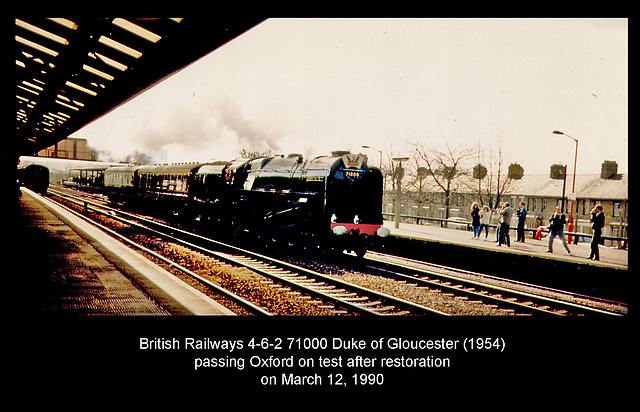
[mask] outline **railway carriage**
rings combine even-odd
[[[105,170],[103,175],[104,191],[109,197],[110,201],[117,203],[129,203],[135,200],[138,196],[138,183],[137,170],[143,166],[117,166],[115,167],[111,167]]]
[[[50,178],[50,172],[48,168],[44,166],[35,164],[32,164],[20,167],[19,166],[17,175],[19,184],[45,196],[48,189]]]
[[[88,166],[75,168],[71,168],[78,174],[63,182],[63,185],[67,187],[71,187],[90,192],[101,192],[104,188],[104,171],[110,167],[109,165],[100,165],[96,166]]]

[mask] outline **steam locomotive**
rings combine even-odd
[[[235,235],[250,234],[267,241],[313,244],[323,249],[348,250],[362,257],[373,240],[389,236],[389,230],[383,227],[382,208],[383,178],[379,169],[368,166],[365,155],[346,152],[333,152],[331,156],[320,156],[305,162],[302,155],[272,156],[222,162],[110,167],[85,173],[90,179],[78,179],[88,187],[101,186],[111,201],[129,204],[143,204],[157,211],[164,211],[185,217],[217,230],[228,230]]]

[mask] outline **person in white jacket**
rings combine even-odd
[[[492,213],[491,209],[486,205],[484,205],[482,209],[480,211],[480,225],[481,223],[480,229],[478,235],[478,239],[484,228],[485,231],[485,241],[487,240],[488,234],[488,230]]]

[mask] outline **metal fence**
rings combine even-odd
[[[472,222],[458,218],[452,218],[446,219],[433,217],[419,216],[400,214],[400,218],[404,220],[415,221],[416,224],[420,224],[421,221],[427,221],[438,222],[441,227],[458,229],[464,226],[464,230],[471,231],[472,229]],[[617,247],[620,249],[627,249],[628,245],[628,238],[624,237],[606,236],[602,235],[602,239],[617,242]],[[580,238],[584,239],[588,242],[592,238],[592,234],[565,231],[564,234],[573,237],[573,243],[578,244]],[[383,217],[388,220],[392,220],[395,215],[396,214],[384,212]],[[525,232],[533,233],[531,237],[534,236],[538,229],[539,228],[524,228]],[[491,228],[497,228],[498,224],[487,224]],[[510,230],[516,231],[518,229],[511,225]]]

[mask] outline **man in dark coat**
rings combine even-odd
[[[605,223],[605,216],[601,205],[597,205],[591,212],[591,218],[593,234],[591,242],[591,252],[588,258],[589,259],[599,260],[599,244],[603,244],[602,233],[602,229]]]
[[[524,202],[520,202],[520,209],[516,210],[516,214],[518,217],[517,234],[517,238],[516,242],[520,242],[525,243],[525,228],[527,212]]]

